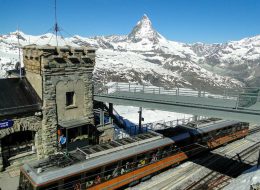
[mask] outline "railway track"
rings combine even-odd
[[[186,186],[185,190],[192,190],[205,189],[210,190],[222,188],[228,184],[227,182],[234,177],[236,177],[246,169],[247,169],[247,165],[246,165],[242,162],[242,159],[246,159],[251,155],[259,151],[260,146],[260,142],[258,142],[243,151],[239,153],[239,156],[235,156],[231,158],[228,162],[220,164],[222,165],[223,173],[212,171],[206,175],[204,176],[199,180],[191,184],[187,187]],[[254,162],[250,162],[252,163],[248,163],[248,169],[250,166],[249,164],[254,164]]]
[[[256,133],[260,131],[260,126],[258,126],[254,127],[254,128],[249,130],[248,135],[250,135]]]
[[[219,158],[214,154],[204,154],[205,157],[197,159],[192,162],[187,162],[183,164],[187,166],[172,172],[169,175],[160,177],[151,183],[143,185],[145,186],[137,189],[147,190],[149,189],[155,190],[159,189],[162,190],[175,189],[179,189],[186,180],[190,178],[196,173],[204,172],[205,168],[214,165]],[[233,149],[238,148],[248,142],[249,141],[243,140],[241,141],[243,142],[237,142],[232,143],[232,147],[235,148]],[[228,151],[221,150],[223,154],[227,153]],[[192,163],[196,161],[196,164]],[[230,147],[229,150],[230,152]],[[204,167],[201,166],[203,165]]]
[[[174,180],[175,184],[182,181],[183,176],[187,177],[191,172],[192,171],[197,170],[201,167],[198,165],[194,165],[190,167],[184,167],[177,171],[172,173],[171,175],[167,176],[167,179],[163,179],[155,181],[152,183],[148,185],[147,184],[144,188],[140,188],[143,190],[158,189],[165,189],[163,188],[168,187],[169,183],[171,183],[171,179],[174,178],[178,180]],[[213,156],[208,156],[201,160],[201,164],[209,162],[212,158],[213,160]]]
[[[238,175],[246,169],[245,167],[241,167],[241,163],[238,161],[239,159],[236,154],[227,159],[231,161],[224,160],[222,162],[220,157],[216,155],[218,154],[223,157],[226,156],[232,152],[239,152],[240,158],[245,161],[246,160],[257,151],[260,149],[260,143],[256,143],[252,145],[252,142],[245,139],[241,139],[230,144],[224,147],[221,147],[211,152],[215,154],[208,154],[206,157],[198,159],[195,164],[191,163],[186,164],[187,166],[172,172],[166,176],[159,177],[151,183],[147,184],[143,187],[137,189],[147,190],[150,189],[158,190],[157,189],[165,190],[172,189],[186,189],[184,190],[193,189],[220,189],[228,184],[230,180],[234,177]],[[212,171],[206,168],[212,168],[215,164],[215,168],[226,168],[226,170],[223,175],[221,171]],[[255,127],[250,130],[248,135],[251,135],[260,132],[260,127]],[[199,174],[204,173],[203,177],[196,179],[193,183],[191,179],[195,173]],[[254,162],[248,161],[246,166],[248,166]]]

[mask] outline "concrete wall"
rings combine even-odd
[[[30,71],[27,71],[26,73],[26,77],[32,86],[35,90],[39,97],[42,99],[42,79],[41,75],[34,73]]]
[[[75,119],[78,119],[84,116],[84,110],[88,110],[92,108],[86,108],[86,104],[84,103],[84,99],[87,94],[85,93],[85,89],[83,81],[81,79],[75,80],[70,80],[68,76],[67,76],[63,78],[65,79],[63,80],[58,82],[56,86],[56,97],[57,107],[58,117],[58,121],[63,121]],[[66,92],[75,92],[74,96],[75,104],[70,106],[66,106]]]
[[[23,53],[23,59],[24,65],[26,72],[26,77],[30,83],[37,93],[40,98],[42,99],[42,86],[41,67],[41,56],[42,52],[35,50],[29,51],[31,50],[24,50]]]

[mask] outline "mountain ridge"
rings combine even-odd
[[[208,89],[217,88],[238,88],[251,83],[251,85],[258,84],[258,72],[260,57],[260,35],[250,38],[245,38],[238,41],[231,41],[226,43],[212,44],[196,43],[190,44],[172,41],[168,40],[159,33],[152,27],[152,22],[145,14],[129,34],[124,35],[97,36],[88,38],[77,35],[69,37],[64,40],[58,35],[59,45],[83,46],[91,46],[97,48],[97,55],[96,68],[94,73],[95,81],[100,82],[104,81],[108,82],[112,81],[119,82],[137,82],[143,84],[150,84],[169,88],[175,86],[180,86],[196,88],[203,86]],[[2,75],[4,70],[13,66],[17,55],[17,31],[8,35],[0,35],[0,76],[2,71]],[[35,43],[39,45],[46,45],[44,44],[56,45],[55,38],[51,38],[51,34],[47,34],[36,36],[26,35],[20,31],[20,41],[22,45],[26,45],[30,43]],[[9,62],[5,60],[10,58]]]

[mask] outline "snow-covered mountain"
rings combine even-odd
[[[112,81],[127,82],[137,82],[141,84],[151,84],[157,86],[171,87],[176,86],[182,86],[196,88],[205,87],[209,89],[238,88],[247,84],[258,85],[258,73],[260,57],[260,36],[253,37],[221,44],[205,44],[201,43],[189,44],[171,41],[165,38],[154,29],[151,22],[145,14],[142,18],[128,35],[99,36],[88,38],[82,37],[77,35],[69,38],[58,37],[58,45],[85,46],[91,46],[97,48],[97,55],[95,71],[94,75],[97,82],[108,82]],[[5,70],[14,66],[18,58],[17,32],[0,36],[0,75],[3,76]],[[45,44],[56,45],[55,37],[50,33],[39,36],[32,36],[19,32],[19,40],[21,45],[36,44]]]

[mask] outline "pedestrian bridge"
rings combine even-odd
[[[168,111],[197,115],[242,121],[256,123],[260,123],[260,88],[248,88],[237,90],[224,90],[222,93],[214,94],[201,90],[195,90],[184,88],[175,88],[170,90],[166,90],[162,88],[151,86],[145,86],[130,84],[115,83],[115,84],[105,88],[106,89],[99,89],[95,88],[94,99],[97,101],[111,103],[119,105],[133,106]]]

